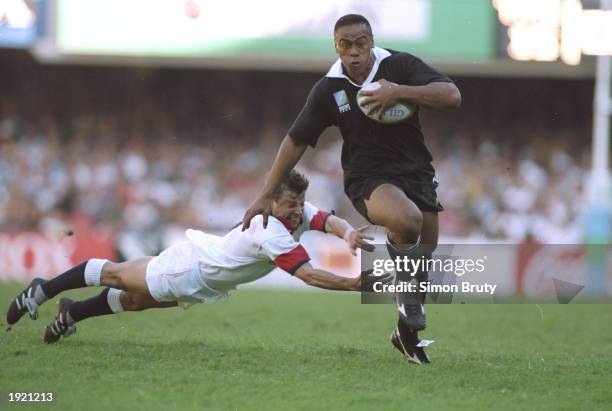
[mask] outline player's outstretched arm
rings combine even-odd
[[[275,189],[277,188],[282,180],[295,166],[306,150],[307,146],[298,144],[287,134],[281,144],[263,189],[260,195],[251,205],[244,214],[243,219],[242,231],[249,229],[251,219],[258,214],[262,214],[264,228],[267,228],[268,217],[271,212],[272,197]]]
[[[316,287],[330,290],[349,291],[359,291],[361,288],[361,276],[349,278],[336,275],[326,271],[314,268],[309,263],[305,263],[297,269],[294,275],[299,278],[307,284]]]
[[[325,231],[345,240],[347,243],[353,256],[357,256],[356,249],[359,248],[368,251],[374,251],[374,246],[366,240],[374,240],[374,237],[365,234],[365,231],[370,227],[366,225],[356,229],[349,223],[345,220],[331,214],[327,219],[325,225]]]

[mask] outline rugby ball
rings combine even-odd
[[[370,118],[378,122],[389,124],[401,122],[413,115],[416,110],[416,106],[410,103],[404,102],[399,103],[391,107],[386,109],[379,119],[379,109],[369,113],[369,104],[364,104],[363,101],[366,97],[366,96],[361,95],[361,91],[368,91],[380,88],[380,82],[372,82],[363,86],[357,94],[356,100],[358,106],[363,113]]]

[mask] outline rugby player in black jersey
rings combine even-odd
[[[387,228],[387,245],[391,258],[418,258],[430,255],[437,246],[438,236],[438,213],[443,209],[437,198],[436,189],[438,184],[432,164],[432,156],[425,144],[419,118],[418,106],[436,109],[458,108],[461,103],[461,94],[451,80],[411,54],[375,47],[370,23],[362,15],[350,14],[342,17],[335,23],[334,32],[335,48],[339,58],[324,77],[314,85],[303,108],[282,142],[262,192],[244,215],[243,229],[248,228],[251,218],[261,213],[266,221],[271,209],[272,194],[284,176],[292,170],[310,144],[314,148],[320,135],[328,126],[338,126],[343,137],[341,160],[344,176],[345,191],[355,207],[369,222]],[[391,342],[410,361],[421,364],[431,362],[417,333],[426,326],[423,305],[425,294],[417,292],[396,294],[399,321],[391,336]],[[383,124],[364,115],[357,106],[356,96],[362,86],[378,80],[381,86],[378,90],[364,92],[372,110],[382,111],[402,101],[417,105],[417,111],[407,120],[393,124]],[[427,272],[407,273],[397,272],[398,280],[421,282],[427,280]]]

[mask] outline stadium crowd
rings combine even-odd
[[[46,67],[18,58],[12,66],[0,63],[0,88],[6,91],[0,97],[0,230],[79,230],[101,227],[148,241],[154,249],[164,233],[189,226],[217,232],[227,230],[238,222],[247,206],[257,194],[280,141],[318,76],[314,74],[66,67]],[[421,119],[441,184],[438,195],[446,210],[441,216],[441,236],[501,239],[518,242],[530,234],[542,242],[580,242],[580,223],[585,207],[585,180],[589,163],[591,82],[572,81],[456,78],[463,93],[464,107],[456,112],[423,112]],[[308,198],[320,206],[332,209],[357,223],[363,221],[344,196],[339,162],[341,142],[337,131],[330,129],[315,150],[310,150],[300,166],[312,182]]]

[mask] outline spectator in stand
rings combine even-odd
[[[134,254],[152,254],[164,245],[163,237],[178,227],[196,226],[208,231],[224,232],[239,221],[269,167],[277,140],[296,114],[289,107],[299,107],[312,82],[306,75],[296,81],[292,74],[280,76],[267,73],[113,69],[45,67],[17,59],[6,65],[0,56],[0,218],[0,231],[14,230],[75,231],[99,227],[115,227],[128,244],[151,242],[147,249],[129,247]],[[464,92],[464,108],[424,122],[443,188],[439,195],[447,211],[439,215],[442,237],[496,238],[519,243],[531,232],[539,242],[579,242],[589,152],[592,91],[591,83],[564,81],[562,89],[553,81],[458,79],[458,84]],[[310,197],[326,209],[334,209],[356,225],[362,220],[342,194],[340,168],[325,159],[339,157],[340,141],[336,131],[321,137],[320,147],[303,158],[302,170],[313,182]],[[248,84],[260,84],[267,100],[294,100],[277,111],[257,103],[262,99]],[[574,99],[556,98],[570,92]],[[500,92],[492,96],[488,91],[493,88]],[[424,110],[424,117],[435,115]]]

